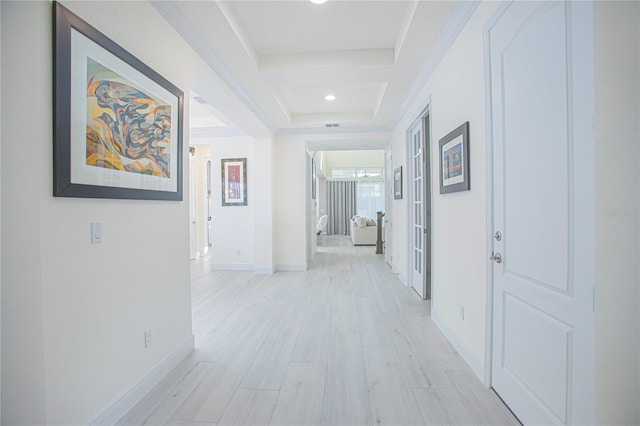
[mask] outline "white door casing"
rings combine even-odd
[[[385,151],[385,216],[383,220],[384,228],[384,252],[385,260],[388,265],[392,266],[392,212],[394,196],[394,192],[393,183],[394,173],[391,148],[390,148]]]
[[[492,171],[493,313],[491,383],[496,391],[524,424],[592,424],[594,420],[594,316],[593,312],[594,250],[593,87],[593,37],[591,5],[587,3],[543,2],[513,2],[501,7],[487,27],[486,38],[490,84],[490,142]]]
[[[423,120],[419,119],[410,129],[408,134],[409,140],[408,149],[410,166],[407,171],[407,192],[409,203],[411,222],[409,242],[411,242],[410,259],[410,263],[411,267],[409,277],[409,282],[423,300],[426,296],[425,285],[424,217],[425,217],[424,194],[424,136]]]
[[[196,204],[197,206],[196,193],[196,170],[195,172],[196,163],[193,156],[189,155],[189,207],[190,245],[190,259],[192,260],[197,257],[197,226],[196,219],[197,215]]]

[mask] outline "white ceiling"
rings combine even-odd
[[[328,140],[336,144],[333,134],[350,133],[351,145],[379,148],[387,144],[379,134],[390,131],[441,33],[451,18],[456,5],[455,1],[349,0],[330,0],[322,5],[314,5],[309,0],[279,1],[264,0],[260,1],[154,1],[154,5],[262,122],[274,133],[319,133],[317,141]],[[223,114],[225,107],[215,104],[215,100],[206,99]],[[336,95],[336,101],[328,102],[323,99],[329,93]],[[219,131],[215,125],[200,127]],[[327,128],[328,123],[340,126]]]

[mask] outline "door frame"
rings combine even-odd
[[[385,216],[383,221],[384,227],[383,240],[384,254],[386,263],[393,269],[393,227],[392,229],[394,192],[393,187],[393,175],[394,171],[393,166],[393,154],[391,146],[388,146],[385,150],[385,190],[384,194],[385,198]]]
[[[511,5],[511,2],[505,2],[499,6],[483,27],[483,45],[485,90],[486,180],[486,248],[485,254],[488,264],[493,248],[494,211],[493,158],[494,149],[492,110],[491,64],[489,38],[489,31]],[[484,385],[488,388],[492,387],[493,354],[494,280],[493,268],[490,264],[486,271],[485,357],[484,370]],[[581,45],[586,47],[579,50],[579,55],[589,63],[593,65],[593,44],[594,38],[593,15],[593,6],[588,4],[579,4],[580,11],[575,11],[572,4],[572,19],[578,16],[582,22],[592,22],[590,26],[582,28],[583,36]],[[595,137],[593,126],[584,126],[581,138],[583,145],[580,151],[573,154],[589,164],[594,164],[595,152]],[[594,83],[594,66],[589,69],[583,70],[583,78],[578,82],[579,90],[584,90],[588,96],[589,108],[595,112]],[[592,213],[588,219],[583,225],[581,232],[588,234],[586,240],[591,243],[587,250],[591,249],[595,261],[595,196],[591,195],[589,202]],[[594,352],[586,362],[595,365]],[[592,281],[594,288],[594,313],[595,311],[595,274]],[[595,170],[591,174],[591,186],[595,185],[594,180]],[[586,381],[595,389],[594,378]]]
[[[407,211],[407,224],[413,224],[413,209],[411,205],[412,189],[410,185],[413,179],[414,172],[412,164],[411,131],[418,123],[422,122],[423,143],[422,147],[425,153],[427,152],[426,141],[428,135],[429,145],[428,159],[431,160],[431,106],[431,95],[428,95],[426,104],[421,111],[406,129],[405,139],[406,171],[403,178],[404,182]],[[427,194],[429,194],[429,206],[432,207],[432,193],[431,189],[433,177],[431,164],[426,165],[427,154],[422,157],[425,161],[423,173],[423,179],[428,178],[429,189],[424,183],[423,203],[425,204],[423,223],[430,231],[430,236],[429,241],[432,242],[433,226],[433,215],[431,215],[431,220],[427,224],[426,204],[427,206]],[[407,226],[407,246],[406,287],[412,287],[413,255],[413,237],[412,226]],[[424,268],[426,278],[427,252],[428,254],[431,267],[433,267],[433,251],[431,245],[426,251],[426,238],[424,244],[425,249]],[[432,282],[429,290],[431,306],[433,303],[433,284]],[[425,296],[427,295],[426,280],[425,280],[423,289]],[[424,126],[424,121],[428,117],[429,121],[428,125]]]
[[[195,154],[189,154],[189,208],[190,252],[190,260],[196,260],[199,256],[197,241],[198,239],[197,224],[197,198],[196,161]]]

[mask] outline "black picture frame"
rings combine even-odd
[[[469,143],[469,122],[465,122],[442,138],[439,142],[440,186],[440,193],[444,194],[462,191],[470,190],[470,166]]]
[[[403,197],[402,186],[402,166],[401,166],[394,170],[394,199],[402,199]]]
[[[59,3],[53,2],[53,121],[54,125],[53,144],[53,196],[60,197],[154,200],[183,201],[183,121],[184,95],[181,90],[116,43]],[[136,99],[126,98],[129,103],[125,114],[116,105],[117,101],[125,102],[125,97],[112,96],[116,86],[137,94]]]
[[[247,158],[233,158],[231,159],[221,159],[221,184],[222,206],[248,206],[247,193]]]

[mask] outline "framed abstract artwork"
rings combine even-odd
[[[247,206],[247,181],[246,158],[238,158],[234,159],[221,159],[222,177],[222,206]]]
[[[183,92],[156,72],[86,22],[58,3],[54,1],[54,180],[53,196],[61,197],[166,200],[182,201],[182,156]]]
[[[465,122],[445,136],[439,141],[440,155],[440,194],[469,190],[470,186],[469,142],[469,122]]]

